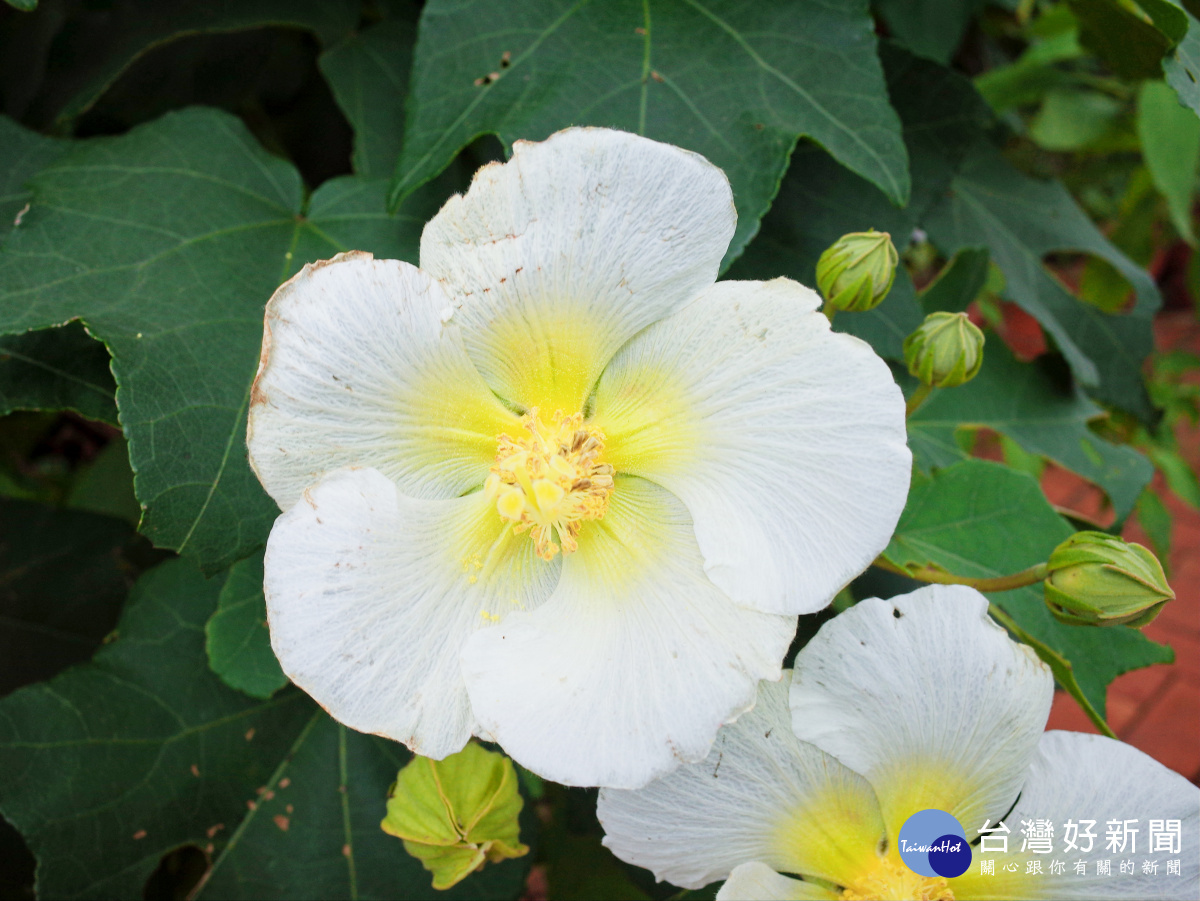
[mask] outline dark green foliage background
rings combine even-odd
[[[1026,3],[978,0],[525,0],[514,4],[475,0],[7,0],[0,8],[0,754],[0,897],[29,897],[45,897],[432,898],[428,874],[378,827],[388,786],[409,753],[400,745],[344,729],[290,685],[270,652],[262,592],[262,547],[278,512],[247,466],[244,425],[267,297],[305,263],[355,248],[416,263],[421,227],[480,164],[571,124],[619,127],[701,152],[730,175],[740,220],[725,275],[756,280],[785,275],[811,285],[819,253],[845,231],[887,229],[906,258],[889,299],[871,313],[839,315],[835,327],[861,337],[892,363],[926,312],[979,307],[994,325],[1009,301],[1040,323],[1050,352],[1026,363],[990,333],[982,373],[965,387],[936,393],[909,421],[916,468],[908,506],[884,556],[892,566],[938,566],[963,576],[1000,576],[1036,563],[1077,526],[1049,505],[1033,475],[1052,462],[1099,486],[1120,526],[1135,507],[1163,554],[1170,516],[1146,487],[1157,465],[1183,500],[1200,503],[1200,486],[1171,443],[1170,424],[1194,410],[1173,387],[1188,360],[1143,379],[1161,293],[1145,268],[1155,241],[1186,238],[1196,163],[1163,149],[1199,146],[1200,23],[1181,4],[1154,4],[1160,18],[1134,21],[1116,0]],[[518,898],[535,860],[553,898],[664,898],[677,892],[603,850],[591,793],[528,780],[522,830],[533,856],[486,868],[443,897]],[[1135,630],[1063,627],[1048,615],[1036,587],[993,596],[995,616],[1050,663],[1059,682],[1103,729],[1106,687],[1117,674],[1172,657]],[[1156,118],[1134,98],[1144,78],[1168,84],[1183,105]],[[838,602],[912,589],[907,580],[873,569]],[[971,459],[980,429],[1001,435],[1005,462]],[[1105,115],[1085,140],[1053,116]],[[1059,277],[1074,254],[1086,260],[1076,289]],[[797,648],[833,614],[802,618]]]

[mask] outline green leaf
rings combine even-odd
[[[891,37],[918,56],[933,60],[944,65],[948,64],[960,44],[972,19],[987,4],[988,0],[875,0],[874,7],[887,25]]]
[[[921,306],[927,312],[964,312],[986,286],[989,272],[990,258],[986,248],[965,247],[960,249],[929,286],[920,295]]]
[[[771,209],[763,221],[762,230],[726,275],[732,279],[765,280],[783,275],[810,286],[816,286],[815,266],[822,252],[844,234],[873,228],[890,233],[898,248],[906,245],[914,225],[911,207],[902,210],[892,206],[876,188],[837,164],[830,156],[814,146],[802,146],[793,154],[792,164]],[[901,360],[903,339],[919,326],[922,318],[908,270],[900,266],[890,292],[881,304],[870,311],[845,314],[836,318],[834,327],[868,341],[880,356]]]
[[[315,709],[290,750],[265,783],[253,810],[244,818],[223,849],[215,853],[211,870],[195,896],[199,899],[279,899],[311,898],[346,899],[434,898],[450,900],[518,898],[522,890],[529,861],[511,860],[488,866],[447,891],[434,892],[420,863],[404,852],[402,844],[379,828],[385,815],[388,787],[410,756],[401,745],[347,729]]]
[[[1069,0],[1069,6],[1080,22],[1080,41],[1086,48],[1095,53],[1114,71],[1123,78],[1133,79],[1155,77],[1165,53],[1181,40],[1189,28],[1183,9],[1167,0],[1140,0],[1140,4],[1126,0]]]
[[[39,861],[39,893],[46,897],[135,896],[163,853],[186,842],[206,843],[205,830],[220,822],[231,828],[245,815],[245,802],[270,775],[271,761],[283,758],[312,708],[298,692],[262,705],[226,689],[207,673],[202,654],[202,626],[216,599],[221,580],[208,581],[186,561],[170,561],[150,571],[135,588],[119,627],[120,640],[101,649],[92,663],[17,692],[0,702],[0,760],[9,776],[0,787],[0,809],[21,832]]]
[[[415,25],[402,19],[390,19],[351,35],[341,43],[322,54],[318,62],[339,106],[352,126],[355,136],[353,159],[354,170],[361,175],[383,177],[389,175],[401,150],[404,121],[404,99],[407,93],[416,29]]]
[[[1167,82],[1176,92],[1181,102],[1200,116],[1200,23],[1192,12],[1184,10],[1188,21],[1187,33],[1172,53],[1162,61],[1162,70]]]
[[[1192,207],[1195,197],[1197,168],[1200,163],[1200,119],[1180,105],[1178,95],[1163,81],[1145,81],[1139,91],[1137,110],[1137,129],[1144,160],[1158,191],[1166,198],[1172,224],[1183,238],[1193,245],[1196,241],[1192,225]]]
[[[1122,111],[1122,104],[1120,100],[1095,90],[1063,87],[1048,90],[1040,109],[1030,124],[1030,135],[1041,148],[1054,151],[1073,151],[1082,149],[1102,139],[1112,131]]]
[[[102,28],[88,33],[88,42],[69,58],[69,65],[54,73],[50,83],[51,93],[40,101],[49,110],[55,112],[54,123],[62,128],[90,108],[127,68],[152,49],[188,35],[228,32],[273,26],[298,28],[314,32],[325,45],[333,44],[349,32],[358,20],[359,0],[226,0],[174,0],[170,4],[149,0],[134,0],[114,5]]]
[[[257,553],[233,565],[219,595],[217,609],[205,625],[207,654],[211,669],[228,685],[253,697],[267,699],[289,682],[271,648],[264,594],[263,554]]]
[[[836,163],[829,155],[812,146],[799,147],[760,233],[729,271],[730,278],[766,280],[783,274],[807,285],[815,285],[815,266],[820,254],[842,234],[874,228],[891,233],[897,248],[905,248],[924,211],[947,186],[958,158],[966,149],[963,135],[991,120],[986,108],[965,79],[886,43],[880,48],[890,89],[902,121],[913,174],[912,200],[904,209],[895,208],[876,187]],[[909,276],[901,267],[889,297],[873,311],[838,316],[835,327],[869,341],[878,354],[893,359],[902,359],[902,342],[923,319]]]
[[[138,544],[143,544],[128,524],[110,517],[63,510],[21,500],[0,498],[0,661],[0,696],[19,686],[51,677],[68,666],[87,659],[112,629],[134,578]]]
[[[1074,84],[1079,80],[1075,74],[1058,67],[1057,63],[1078,58],[1085,54],[1079,44],[1077,30],[1072,26],[1033,42],[1013,63],[990,69],[975,78],[975,85],[981,95],[996,112],[1001,113],[1013,108],[1038,102],[1051,88]]]
[[[4,116],[0,116],[0,241],[12,230],[23,209],[29,202],[31,196],[24,186],[39,171],[60,156],[69,146],[68,142],[46,137],[24,128]]]
[[[1200,480],[1190,464],[1174,448],[1155,444],[1148,444],[1146,450],[1155,465],[1163,473],[1168,487],[1175,495],[1194,509],[1200,509]]]
[[[18,10],[28,12],[35,10],[37,7],[38,0],[5,0],[10,6]]]
[[[129,463],[127,442],[119,436],[102,449],[92,461],[80,469],[72,481],[65,503],[70,508],[100,513],[122,519],[136,528],[140,522],[141,509],[134,492],[134,475]]]
[[[616,127],[699,152],[727,172],[733,187],[740,223],[725,260],[733,260],[755,232],[778,187],[797,136],[808,135],[846,166],[881,188],[893,203],[905,203],[910,193],[907,160],[896,115],[890,107],[876,55],[872,21],[865,0],[840,0],[819,4],[791,0],[754,4],[723,0],[532,0],[519,4],[499,4],[485,0],[432,0],[422,11],[404,147],[395,172],[391,195],[395,203],[443,169],[460,149],[482,134],[497,134],[507,146],[519,138],[539,140],[571,124]]]
[[[92,661],[48,682],[22,689],[0,701],[0,762],[7,776],[0,784],[0,810],[22,833],[38,860],[38,891],[42,897],[141,897],[145,880],[165,852],[191,842],[205,849],[213,865],[200,898],[383,898],[431,896],[426,875],[380,828],[388,785],[408,755],[400,745],[340,728],[299,691],[288,690],[269,701],[255,701],[223,685],[205,666],[203,626],[215,607],[223,579],[206,580],[188,561],[176,559],[149,571],[134,588],[119,626],[119,640],[105,646]],[[491,879],[472,877],[456,897],[517,897],[525,870],[495,866]]]
[[[968,246],[986,246],[1007,280],[1006,296],[1034,316],[1056,342],[1077,378],[1098,397],[1149,420],[1152,414],[1141,376],[1141,363],[1154,347],[1150,321],[1162,302],[1152,278],[1105,239],[1060,183],[1038,181],[1017,171],[989,144],[981,141],[968,155],[945,193],[923,219],[932,240],[948,255]],[[1135,289],[1137,301],[1132,311],[1123,315],[1108,315],[1074,297],[1043,265],[1042,258],[1053,251],[1079,250],[1099,257],[1114,265]]]
[[[379,256],[415,260],[421,225],[442,198],[440,185],[420,194],[397,217],[388,217],[383,206],[384,183],[349,176],[325,183],[305,205],[299,176],[290,165],[263,152],[236,118],[208,108],[170,114],[119,137],[90,140],[41,172],[33,182],[35,200],[23,226],[10,236],[0,253],[0,333],[20,332],[79,318],[109,347],[118,387],[117,399],[135,473],[137,495],[146,510],[141,529],[157,544],[196,558],[207,571],[218,571],[262,544],[278,511],[249,469],[245,452],[245,419],[262,337],[262,309],[276,286],[304,263],[350,249],[370,250]]]
[[[0,337],[0,416],[16,410],[72,410],[87,418],[116,425],[118,420],[114,384],[108,351],[102,343],[93,339],[80,323],[71,323],[63,327]]]
[[[1172,518],[1171,512],[1158,494],[1148,487],[1139,497],[1136,507],[1136,512],[1138,523],[1148,536],[1152,549],[1169,576],[1169,554],[1171,542]]]
[[[935,566],[960,576],[987,578],[1008,575],[1046,560],[1053,549],[1073,532],[1069,525],[1052,510],[1034,479],[991,462],[968,460],[934,473],[930,478],[917,473],[894,537],[883,555],[896,566]],[[1033,640],[1034,647],[1056,672],[1056,677],[1103,729],[1107,684],[1126,670],[1174,659],[1170,648],[1156,644],[1135,629],[1068,626],[1056,621],[1046,609],[1040,585],[991,595],[990,600]]]
[[[961,387],[936,392],[908,419],[909,441],[919,467],[926,472],[932,468],[948,466],[968,456],[961,445],[959,431],[988,427],[1011,438],[1023,448],[1073,471],[1101,487],[1110,497],[1119,521],[1125,520],[1154,471],[1150,462],[1132,447],[1110,443],[1088,428],[1088,422],[1105,415],[1104,410],[1086,397],[1062,371],[1055,371],[1053,360],[1044,358],[1029,364],[1019,362],[998,338],[992,335],[985,346],[983,367],[975,379]]]

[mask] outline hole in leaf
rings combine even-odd
[[[162,856],[158,866],[148,879],[143,890],[143,898],[147,901],[185,901],[208,869],[209,863],[208,857],[201,848],[194,844],[190,844],[173,849]]]
[[[33,889],[36,862],[20,834],[4,819],[0,816],[0,898],[32,901],[35,897]]]

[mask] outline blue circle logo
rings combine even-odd
[[[926,809],[913,814],[904,822],[898,837],[898,849],[902,860],[909,869],[922,876],[953,878],[961,875],[971,866],[972,852],[963,828],[956,818],[947,812],[937,809]]]

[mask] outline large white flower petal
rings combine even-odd
[[[473,632],[521,607],[533,608],[551,594],[561,566],[538,559],[527,536],[516,536],[480,492],[452,500],[419,500],[402,495],[393,482],[376,470],[349,469],[331,473],[277,520],[270,537],[265,560],[265,590],[272,645],[285,672],[335,718],[353,728],[399,740],[421,755],[440,758],[461,749],[475,727],[459,666],[459,650]]]
[[[875,864],[878,846],[886,840],[883,821],[873,791],[865,779],[813,745],[798,740],[791,731],[787,683],[763,683],[756,708],[721,729],[705,761],[687,765],[636,791],[605,789],[600,792],[597,813],[606,833],[603,843],[623,860],[651,869],[658,879],[694,889],[728,876],[739,864],[758,860],[773,869],[845,883]]]
[[[624,347],[606,370],[597,389],[594,422],[607,436],[606,459],[620,471],[641,475],[667,487],[688,505],[709,577],[738,602],[770,612],[801,613],[821,609],[886,546],[905,503],[912,459],[907,447],[903,398],[885,363],[862,340],[831,331],[814,292],[784,278],[768,282],[720,282],[667,319],[653,325]]]
[[[516,417],[494,398],[467,357],[457,329],[440,321],[450,302],[431,278],[405,262],[373,259],[369,253],[353,252],[308,266],[277,290],[267,306],[262,360],[252,393],[248,430],[249,459],[267,491],[285,511],[323,474],[345,466],[374,467],[395,481],[410,496],[451,498],[481,484],[496,453],[497,435],[516,426]]]
[[[841,894],[816,883],[790,878],[779,874],[763,863],[753,861],[737,866],[717,893],[716,901],[811,901],[836,901]]]
[[[737,221],[731,191],[724,173],[695,153],[623,132],[596,128],[571,128],[538,143],[516,142],[511,160],[481,168],[466,195],[452,198],[425,228],[421,243],[421,265],[453,294],[469,353],[493,390],[512,403],[568,413],[579,411],[604,365],[623,343],[713,282]]]
[[[1130,745],[1098,735],[1053,731],[1043,735],[1016,806],[1004,821],[1010,829],[1008,855],[976,855],[977,860],[995,858],[995,875],[980,875],[978,864],[951,884],[956,898],[1127,899],[1193,899],[1200,897],[1200,788]],[[1021,821],[1049,820],[1054,829],[1052,854],[1021,853]],[[1149,832],[1151,820],[1179,820],[1180,833],[1177,850],[1153,849]],[[1127,843],[1124,853],[1109,849],[1105,838],[1109,820],[1131,821],[1136,849]],[[1080,830],[1095,833],[1091,852],[1081,851],[1089,843],[1075,839],[1077,848],[1066,852],[1064,829],[1066,821],[1095,820],[1094,826],[1081,825]],[[1027,860],[1041,859],[1043,875],[1026,876]],[[1097,875],[1096,861],[1110,860],[1112,876]],[[1065,862],[1065,873],[1050,874],[1050,864],[1055,857]],[[1180,861],[1180,875],[1167,874],[1167,861]],[[1133,860],[1133,873],[1120,873],[1120,862]],[[1020,865],[1012,875],[1002,869],[1009,860]],[[1142,872],[1145,861],[1157,863],[1156,872]],[[970,837],[981,823],[964,823]],[[1085,874],[1075,873],[1075,862],[1085,862]]]
[[[461,655],[471,703],[482,727],[518,762],[546,778],[565,784],[636,788],[686,762],[705,757],[720,725],[753,706],[758,680],[780,678],[780,663],[795,631],[796,620],[737,607],[704,576],[690,521],[682,504],[663,489],[638,479],[619,477],[605,518],[584,523],[578,550],[564,560],[561,579],[552,599],[535,611],[510,615],[501,625],[474,634]]]
[[[1053,676],[1029,647],[1016,643],[987,616],[987,600],[975,590],[961,586],[929,586],[890,600],[866,599],[824,625],[814,639],[796,657],[791,698],[794,730],[801,739],[813,742],[868,779],[879,798],[890,835],[894,838],[909,815],[926,808],[938,808],[955,815],[964,826],[1002,817],[1016,799],[1048,716],[1053,692]]]

